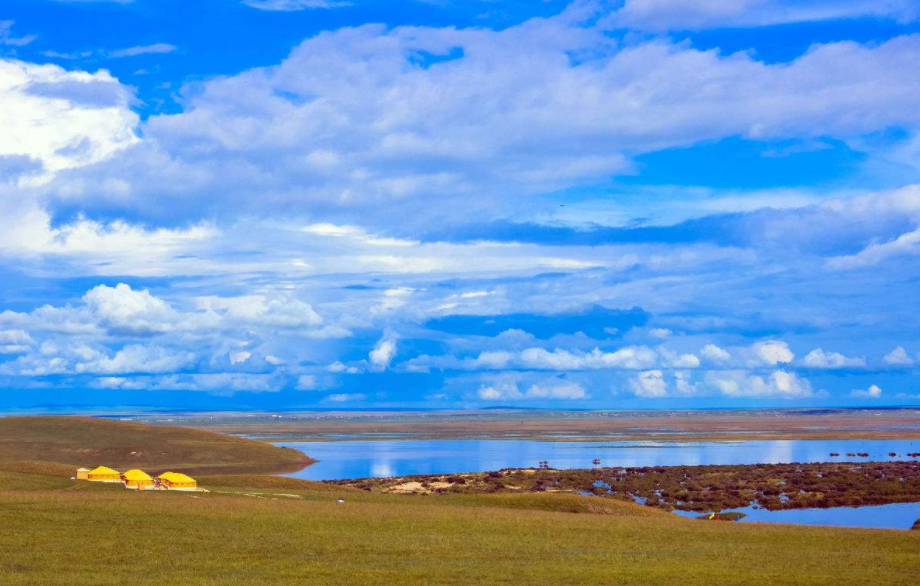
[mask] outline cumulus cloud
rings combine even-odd
[[[765,365],[770,366],[792,362],[795,356],[791,351],[787,343],[779,341],[757,342],[752,347],[752,351],[757,361]]]
[[[241,324],[269,326],[285,328],[303,328],[321,325],[322,319],[308,304],[296,299],[270,298],[259,295],[225,298],[211,296],[199,298],[196,303],[200,309],[218,314],[224,319]]]
[[[883,362],[888,365],[895,366],[910,366],[914,364],[914,362],[902,346],[897,346],[895,349],[883,357]]]
[[[0,125],[4,130],[0,135],[0,157],[22,157],[35,163],[36,167],[20,180],[20,184],[31,184],[49,180],[55,172],[101,161],[138,141],[134,131],[140,117],[129,108],[132,93],[104,70],[94,73],[71,71],[52,65],[37,65],[0,58]]]
[[[720,364],[728,363],[732,358],[730,353],[716,345],[710,343],[705,345],[699,353],[707,360],[713,363]]]
[[[657,350],[668,366],[675,368],[695,368],[699,367],[701,363],[699,358],[695,355],[690,353],[679,354],[664,347],[661,347]]]
[[[794,398],[807,397],[813,395],[810,383],[806,380],[800,378],[794,373],[782,370],[776,370],[766,377],[756,374],[751,374],[745,371],[712,371],[706,374],[706,383],[727,397],[749,397]]]
[[[111,331],[131,335],[143,335],[168,331],[177,320],[178,314],[168,303],[150,294],[148,290],[135,291],[128,285],[122,283],[112,287],[101,285],[95,287],[84,295],[83,300],[88,310],[97,317],[100,323]]]
[[[494,401],[505,400],[510,401],[543,399],[558,400],[578,400],[588,398],[587,394],[583,387],[576,383],[559,380],[551,380],[533,384],[523,392],[519,387],[519,383],[514,381],[503,381],[481,386],[477,394],[480,399],[487,401]]]
[[[369,354],[369,359],[372,365],[381,369],[386,369],[397,354],[397,335],[390,333],[386,333],[375,345]]]
[[[8,330],[0,330],[0,354],[13,354],[25,352],[31,348],[33,341],[30,335],[26,331],[19,329],[12,329]]]
[[[851,395],[855,397],[866,398],[880,398],[882,394],[881,388],[874,384],[863,390],[852,390]]]
[[[83,343],[61,345],[51,342],[43,342],[37,350],[0,366],[0,372],[13,375],[40,376],[63,374],[94,374],[173,373],[194,365],[197,357],[191,352],[137,344],[127,345],[113,354],[103,347],[98,347]]]
[[[648,398],[655,398],[667,396],[667,385],[661,370],[651,370],[640,373],[629,380],[629,386],[631,390],[636,396]]]
[[[587,353],[577,353],[562,349],[557,349],[550,351],[543,348],[529,348],[520,353],[520,362],[524,367],[552,370],[575,370],[609,368],[638,369],[647,368],[656,364],[658,360],[658,354],[653,350],[644,346],[630,346],[611,352],[603,352],[597,348]]]
[[[74,367],[74,373],[115,374],[142,373],[171,373],[179,371],[193,365],[196,359],[195,355],[190,352],[169,350],[161,347],[138,345],[134,344],[123,348],[110,357],[102,354],[96,354],[86,361],[77,363]]]
[[[583,399],[587,397],[587,393],[579,384],[559,382],[555,384],[532,385],[525,393],[525,397],[529,399],[563,399],[572,400]]]
[[[866,366],[866,360],[861,357],[848,357],[836,352],[825,352],[821,349],[817,348],[808,353],[804,358],[802,362],[805,366],[812,368],[826,369],[843,368],[858,368]]]
[[[326,367],[326,370],[331,373],[359,374],[361,371],[357,366],[350,366],[346,365],[339,361],[336,361]]]

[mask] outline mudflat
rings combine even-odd
[[[181,414],[145,417],[144,421],[157,424],[176,423],[235,435],[272,440],[306,441],[321,439],[532,439],[577,441],[614,439],[628,440],[703,441],[767,439],[920,439],[920,408],[899,409],[822,409],[727,411],[537,411],[519,410],[424,412],[361,412],[245,413]]]

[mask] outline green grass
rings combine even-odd
[[[298,470],[312,461],[299,451],[274,446],[266,443],[183,427],[166,427],[82,417],[0,417],[0,462],[42,461],[89,467],[104,465],[122,470],[137,467],[154,473],[174,469],[193,474],[255,472],[270,473]]]
[[[914,584],[920,571],[920,532],[759,525],[689,520],[630,502],[567,494],[535,493],[396,495],[275,476],[227,473],[289,464],[290,453],[267,445],[180,428],[155,428],[115,422],[69,418],[0,418],[0,585],[114,585],[118,584],[273,585],[525,585],[777,585]],[[128,491],[120,486],[70,480],[75,463],[192,468],[224,474],[202,476],[199,483],[210,492]]]
[[[917,532],[822,528],[695,521],[623,502],[599,499],[564,494],[524,494],[413,496],[380,494],[292,479],[251,476],[225,476],[202,479],[210,494],[134,493],[115,486],[93,485],[27,472],[0,472],[0,584],[82,585],[178,583],[201,584],[386,584],[413,585],[452,584],[707,585],[794,584],[913,584],[920,570],[920,536]]]

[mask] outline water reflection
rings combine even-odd
[[[300,450],[320,461],[291,476],[314,480],[488,471],[504,468],[535,467],[544,459],[554,468],[592,468],[594,459],[599,459],[602,467],[635,467],[642,466],[850,461],[880,461],[905,460],[907,452],[920,452],[920,441],[906,440],[759,440],[740,442],[555,442],[532,440],[360,440],[356,441],[284,442],[278,444]],[[847,452],[869,452],[869,458],[847,457]],[[841,457],[829,457],[830,452],[841,453]],[[888,452],[896,452],[898,456],[890,457]]]
[[[876,528],[910,529],[914,522],[920,518],[920,503],[897,503],[892,504],[856,507],[838,507],[822,509],[800,509],[773,511],[760,508],[747,507],[724,512],[740,512],[746,515],[740,522],[762,522]],[[679,515],[695,518],[701,515],[697,512],[675,511]]]

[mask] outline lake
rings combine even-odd
[[[920,440],[758,440],[734,442],[699,442],[605,441],[597,442],[522,440],[356,440],[352,441],[281,442],[276,445],[297,449],[320,461],[292,475],[299,478],[317,480],[491,471],[506,468],[537,467],[540,461],[548,461],[550,466],[559,469],[593,467],[592,460],[599,459],[603,467],[632,467],[653,466],[853,461],[878,461],[907,460],[907,452],[920,452]],[[846,457],[848,452],[869,454],[868,458]],[[841,453],[840,457],[829,457],[830,452]],[[896,452],[898,456],[890,457],[888,452]]]
[[[540,461],[548,461],[553,468],[592,468],[594,459],[599,459],[603,467],[628,467],[723,464],[793,463],[908,460],[906,453],[920,452],[920,440],[758,440],[734,442],[634,442],[614,441],[592,442],[524,440],[356,440],[352,441],[282,442],[277,444],[300,450],[320,461],[290,476],[314,480],[492,471],[504,468],[538,467]],[[749,507],[736,510],[748,516],[741,522],[772,522],[859,527],[907,529],[920,517],[920,503],[899,503],[878,506],[770,511]],[[869,453],[868,457],[847,457],[846,453]],[[696,516],[700,513],[676,512],[688,516]],[[838,457],[830,457],[831,452],[842,454]]]
[[[915,521],[920,519],[920,503],[895,503],[891,504],[856,507],[837,507],[822,509],[799,509],[770,511],[765,509],[749,507],[727,510],[722,512],[741,512],[747,516],[738,522],[767,522],[871,528],[910,529]],[[676,514],[692,518],[698,517],[701,513],[675,510]]]

